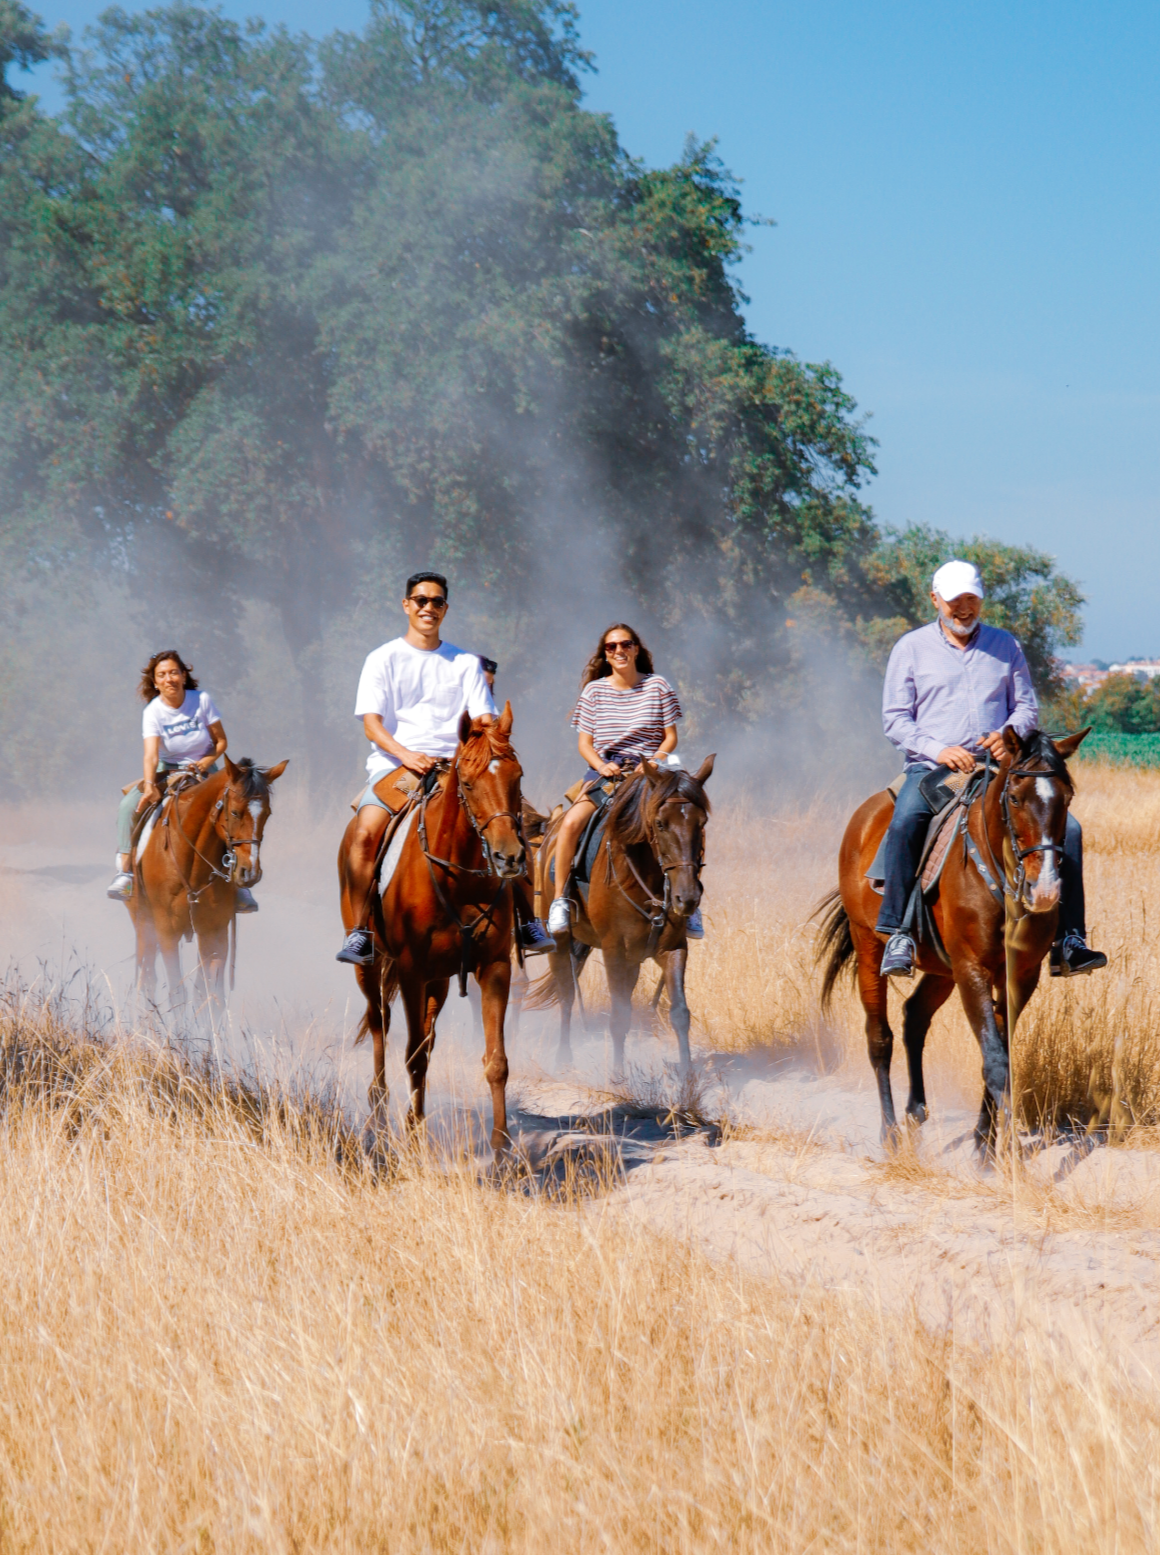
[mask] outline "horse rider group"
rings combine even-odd
[[[978,762],[1001,758],[1005,727],[1024,737],[1038,726],[1038,704],[1022,648],[1012,634],[981,621],[985,589],[973,564],[953,559],[939,568],[931,581],[935,619],[895,643],[886,670],[882,709],[884,730],[906,767],[886,839],[884,893],[876,927],[886,942],[880,971],[887,976],[912,976],[917,948],[905,918],[934,806],[923,780],[933,771],[972,773]],[[381,841],[402,791],[426,782],[456,751],[463,712],[489,723],[498,716],[492,692],[497,665],[442,640],[441,630],[449,605],[448,580],[436,571],[420,571],[408,578],[402,606],[408,629],[366,656],[353,709],[369,744],[366,786],[358,801],[344,888],[355,908],[355,922],[337,955],[338,961],[360,966],[372,962],[375,947],[368,924]],[[576,799],[562,821],[555,853],[556,880],[569,880],[579,839],[591,814],[608,806],[619,782],[647,759],[676,766],[678,698],[633,628],[617,622],[602,635],[582,674],[580,696],[571,717],[585,771]],[[133,892],[130,862],[135,815],[160,801],[158,778],[179,770],[214,771],[227,743],[219,712],[175,649],[152,657],[142,673],[144,780],[126,793],[119,812],[117,873],[107,895],[125,901]],[[1051,975],[1071,976],[1104,967],[1107,957],[1086,945],[1080,826],[1070,813],[1062,852],[1059,932],[1051,954]],[[568,893],[556,895],[546,927],[533,916],[530,888],[522,893],[518,935],[525,954],[554,949],[569,932]],[[250,892],[238,889],[238,912],[258,910]],[[698,912],[688,922],[689,938],[703,936]]]

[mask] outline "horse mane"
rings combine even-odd
[[[703,786],[684,770],[662,771],[655,784],[643,776],[630,778],[622,787],[609,810],[608,835],[627,845],[645,842],[651,825],[660,806],[675,797],[695,804],[708,814],[711,808],[709,799]]]
[[[239,759],[234,765],[238,770],[236,784],[245,800],[267,797],[269,786],[262,770],[248,757]]]
[[[1024,754],[1022,760],[1035,759],[1043,761],[1051,773],[1066,784],[1070,792],[1074,792],[1074,783],[1065,759],[1057,750],[1051,737],[1037,728],[1027,736],[1024,742]]]
[[[459,760],[460,769],[464,777],[470,781],[481,775],[494,758],[518,760],[509,737],[500,732],[496,722],[486,726],[477,718],[473,723],[468,739],[464,742]]]

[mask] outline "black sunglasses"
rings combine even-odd
[[[631,651],[632,649],[639,648],[639,644],[634,640],[629,639],[627,640],[615,640],[603,643],[603,648],[606,655],[616,650],[620,650]]]
[[[433,596],[413,594],[407,597],[419,608],[430,607],[441,609],[446,606],[448,600],[443,596]]]

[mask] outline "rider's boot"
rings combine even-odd
[[[1067,977],[1089,973],[1107,966],[1107,954],[1090,949],[1082,936],[1074,931],[1066,934],[1051,947],[1049,975]]]
[[[364,927],[355,927],[346,935],[341,949],[336,955],[336,961],[357,966],[371,964],[374,958],[374,943],[372,934]]]
[[[895,931],[890,935],[885,948],[879,974],[885,977],[895,976],[910,977],[914,975],[915,944],[911,936],[901,931]]]
[[[132,898],[134,885],[134,878],[129,869],[129,855],[117,854],[116,859],[116,865],[117,871],[106,892],[107,897],[114,900],[127,901]]]
[[[547,922],[547,933],[552,936],[558,936],[570,933],[571,925],[571,907],[567,895],[562,895],[555,898],[551,905]]]
[[[518,942],[525,955],[555,951],[556,943],[539,919],[531,919],[520,923],[517,927]]]
[[[248,887],[236,887],[235,904],[235,914],[242,914],[254,913],[259,911],[259,904]]]

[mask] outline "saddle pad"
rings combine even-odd
[[[380,872],[380,895],[384,894],[397,867],[405,841],[415,822],[418,811],[417,806],[407,814],[397,828],[389,844]]]
[[[165,804],[153,806],[147,816],[137,839],[135,849],[135,860],[141,859],[157,821],[161,814]]]
[[[961,808],[956,807],[949,810],[945,815],[933,841],[928,841],[929,851],[921,875],[922,890],[928,894],[938,881],[952,842],[958,830],[965,813]]]

